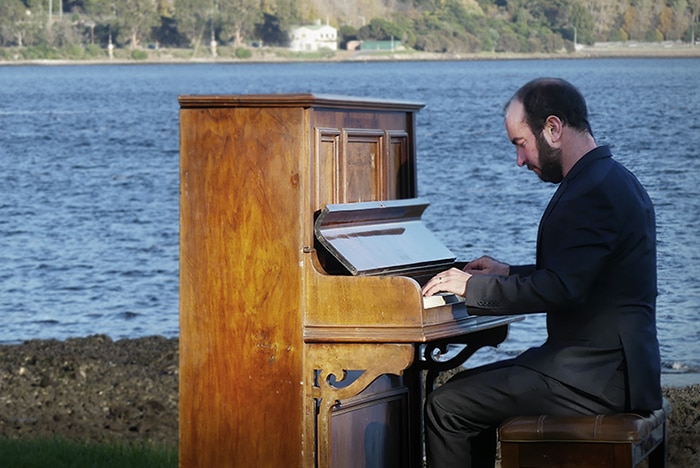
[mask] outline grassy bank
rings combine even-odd
[[[147,445],[102,444],[70,441],[56,438],[50,439],[0,439],[0,463],[3,467],[26,468],[85,468],[89,467],[112,468],[173,468],[178,466],[177,447],[163,447]]]

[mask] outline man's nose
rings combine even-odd
[[[519,167],[524,167],[527,163],[527,158],[524,153],[520,150],[519,149],[516,153],[516,162]]]

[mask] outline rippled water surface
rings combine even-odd
[[[541,75],[561,76],[575,83],[587,95],[593,129],[599,142],[612,145],[615,157],[635,172],[648,190],[657,207],[659,250],[659,332],[664,363],[668,370],[699,369],[700,251],[697,246],[700,210],[700,59],[606,59],[582,60],[387,63],[229,64],[101,66],[13,66],[0,68],[0,176],[3,184],[0,205],[0,312],[3,318],[0,343],[36,338],[63,338],[102,333],[118,338],[156,334],[178,336],[178,166],[179,160],[178,95],[301,92],[326,93],[425,102],[417,121],[419,195],[432,202],[424,220],[460,258],[467,259],[485,253],[511,263],[532,262],[538,220],[554,188],[515,166],[514,153],[502,127],[503,102],[525,81]],[[480,352],[483,360],[517,352],[544,339],[543,318],[534,316],[513,326],[509,339],[499,350]]]

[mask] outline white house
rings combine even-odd
[[[338,50],[337,37],[337,29],[327,24],[323,26],[318,19],[315,25],[298,26],[292,27],[290,33],[290,48],[294,51],[301,51],[305,52],[316,51],[321,49]]]

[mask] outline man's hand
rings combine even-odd
[[[472,275],[465,271],[460,270],[457,268],[451,268],[433,277],[423,286],[422,290],[423,296],[431,296],[440,292],[447,292],[462,296],[466,295],[467,282]]]
[[[483,256],[475,260],[470,261],[465,265],[464,270],[470,274],[489,274],[505,276],[509,276],[510,267],[509,265],[498,261],[488,256]]]

